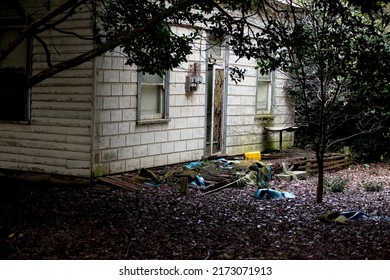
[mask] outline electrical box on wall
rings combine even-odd
[[[193,92],[197,90],[198,86],[202,81],[202,77],[200,76],[186,76],[186,92]]]
[[[199,63],[195,63],[192,65],[190,65],[190,68],[188,72],[189,75],[186,76],[185,85],[186,92],[189,93],[193,92],[197,90],[198,86],[202,81],[201,70],[200,68],[201,64]]]

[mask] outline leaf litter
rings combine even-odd
[[[347,169],[324,174],[328,178],[348,178],[348,184],[343,192],[333,192],[326,190],[322,204],[315,204],[317,176],[311,176],[306,180],[289,182],[274,180],[271,185],[275,189],[293,193],[296,197],[292,199],[274,200],[261,200],[253,198],[257,187],[253,185],[236,185],[205,195],[197,188],[189,188],[187,195],[181,195],[176,184],[165,184],[139,191],[98,184],[92,187],[61,187],[27,183],[22,181],[1,180],[2,194],[0,198],[0,259],[303,259],[390,259],[390,213],[390,164],[381,163],[369,165],[352,165]],[[345,224],[320,221],[318,216],[329,211],[358,211],[377,218],[360,221],[350,221]],[[376,192],[368,192],[360,185],[364,181],[383,181],[383,190]]]

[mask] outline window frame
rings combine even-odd
[[[273,101],[275,89],[275,73],[271,72],[266,75],[261,75],[261,74],[258,68],[257,70],[256,77],[256,86],[255,107],[255,112],[256,116],[262,117],[267,116],[272,116],[274,107],[273,105]],[[259,106],[258,101],[260,93],[260,83],[268,83],[268,87],[266,99],[266,106],[262,108]]]
[[[159,109],[162,113],[151,114],[142,114],[142,85],[145,84],[142,80],[144,74],[138,70],[137,75],[137,124],[145,124],[154,123],[169,122],[169,78],[170,74],[168,70],[163,77],[163,84],[150,83],[147,85],[160,85],[159,91],[158,96],[159,94]]]

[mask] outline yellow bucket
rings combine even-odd
[[[260,151],[255,151],[257,152],[248,152],[244,153],[244,158],[247,160],[261,160],[261,155]]]

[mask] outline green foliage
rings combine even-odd
[[[388,161],[390,156],[389,151],[390,135],[389,131],[382,130],[376,133],[366,135],[362,135],[350,140],[348,144],[351,148],[353,160],[357,162],[369,162]]]
[[[363,182],[361,185],[366,191],[371,192],[378,192],[382,190],[383,190],[384,185],[383,182]]]
[[[296,133],[296,143],[302,147],[310,145],[319,151],[345,145],[351,146],[353,151],[359,154],[359,158],[383,158],[386,154],[388,149],[384,144],[389,140],[387,131],[390,125],[390,85],[389,81],[390,65],[390,48],[388,31],[371,18],[358,9],[348,5],[346,1],[328,1],[318,0],[304,2],[302,15],[296,15],[294,24],[276,21],[272,29],[282,36],[283,48],[289,55],[281,57],[280,66],[291,75],[285,88],[289,94],[295,97],[296,124],[302,127],[301,131]],[[261,62],[262,66],[268,63]]]
[[[337,178],[331,179],[325,178],[324,181],[324,188],[331,191],[332,192],[343,192],[345,189],[348,183],[348,180],[343,178]]]
[[[186,9],[168,17],[163,20],[158,22],[144,32],[140,33],[122,46],[123,53],[126,54],[127,60],[126,64],[131,65],[137,65],[141,71],[150,73],[163,75],[165,71],[179,66],[181,62],[186,62],[188,57],[192,52],[192,43],[198,36],[198,32],[196,28],[188,34],[176,34],[172,31],[171,23],[178,23],[183,21],[194,22],[200,19],[196,13],[192,14]],[[145,28],[150,20],[156,15],[166,13],[173,1],[132,1],[121,0],[109,2],[102,12],[100,16],[102,22],[104,38],[101,40],[111,41],[133,30],[133,32],[140,28]]]

